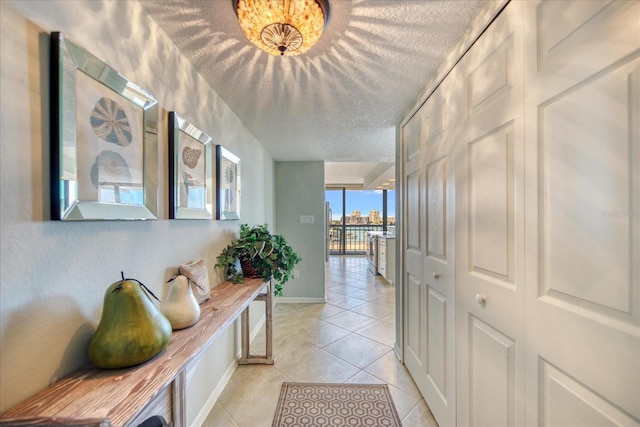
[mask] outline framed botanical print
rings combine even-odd
[[[216,205],[216,219],[221,220],[240,220],[240,159],[222,146],[218,145],[216,151],[216,170],[217,174],[216,185],[217,202]]]
[[[55,220],[134,220],[157,219],[157,134],[158,106],[155,98],[93,55],[67,39],[58,31],[51,34],[51,217]]]
[[[175,112],[169,112],[169,219],[213,219],[214,198],[213,193],[213,146],[211,137]]]

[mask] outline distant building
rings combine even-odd
[[[346,218],[346,224],[353,225],[362,225],[367,224],[368,219],[367,217],[363,217],[361,216],[361,212],[358,210],[353,210],[351,214],[351,215]]]
[[[382,218],[378,210],[374,210],[372,209],[369,214],[368,219],[368,223],[370,224],[374,224],[379,225],[377,224],[382,224]]]
[[[363,217],[360,210],[353,210],[350,215],[345,217],[345,225],[382,225],[383,219],[379,211],[379,210],[372,209],[367,216]],[[387,225],[395,225],[395,217],[389,216],[387,219]],[[332,220],[332,224],[338,225],[342,223],[341,219],[336,220]]]

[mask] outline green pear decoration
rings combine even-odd
[[[145,285],[134,279],[125,279],[123,272],[121,280],[114,283],[106,290],[101,319],[97,329],[89,345],[88,356],[92,363],[98,367],[107,369],[124,368],[142,363],[154,357],[166,348],[169,343],[172,332],[171,324],[167,319],[155,306],[148,294],[157,299]]]

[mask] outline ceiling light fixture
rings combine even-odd
[[[329,20],[330,9],[328,0],[231,0],[243,32],[252,43],[261,49],[273,55],[288,56],[299,55],[306,52],[318,41]]]

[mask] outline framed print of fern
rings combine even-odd
[[[216,149],[216,174],[217,172],[216,187],[217,200],[216,207],[216,219],[221,220],[240,220],[240,159],[232,153],[219,144]]]

